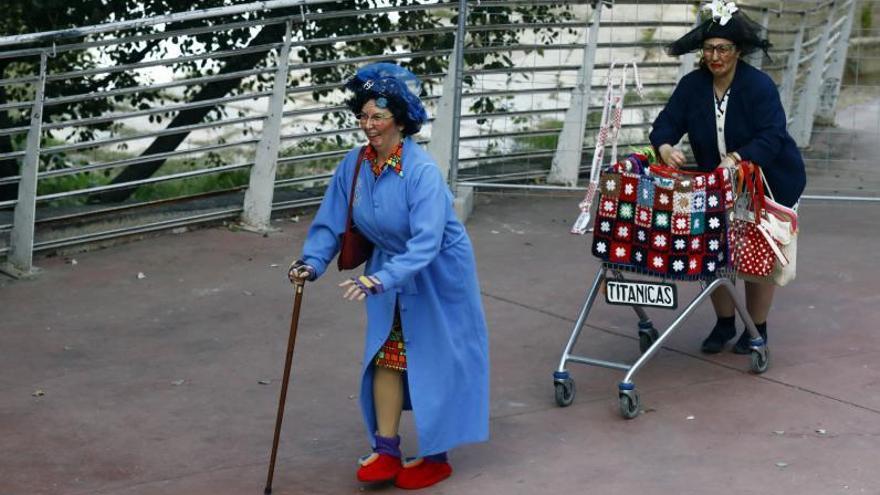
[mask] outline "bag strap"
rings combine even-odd
[[[348,204],[346,224],[345,232],[350,232],[352,227],[353,200],[360,169],[366,150],[366,145],[363,145],[358,155],[352,182]]]
[[[628,64],[624,64],[621,79],[619,94],[615,95],[614,91],[613,76],[615,65],[612,61],[606,76],[606,88],[599,128],[590,169],[590,178],[584,198],[578,205],[581,212],[571,229],[571,233],[581,235],[588,231],[590,217],[589,212],[597,190],[599,182],[601,165],[603,161],[605,147],[609,132],[611,133],[612,149],[612,163],[617,163],[617,147],[622,117],[623,102],[625,94],[626,80],[626,71]],[[638,95],[642,96],[642,86],[636,63],[633,60],[632,64]],[[610,117],[612,101],[614,105],[614,117]]]
[[[622,112],[626,93],[627,73],[628,66],[631,65],[633,69],[634,79],[639,97],[643,97],[643,89],[639,75],[636,61],[623,65],[620,81],[619,91],[614,97],[614,105],[615,107],[611,125],[612,129],[612,140],[611,138],[612,151],[610,164],[614,164],[618,162],[618,149],[619,135],[622,122]]]
[[[778,217],[783,217],[791,223],[793,231],[797,231],[798,216],[796,211],[781,204],[776,201],[762,168],[761,170],[759,167],[760,179],[763,184],[766,195],[763,206],[766,211],[771,212]]]
[[[757,193],[755,178],[755,164],[749,163],[744,167],[743,188],[743,192],[747,194],[749,200],[748,207],[750,211],[754,213],[755,223],[760,222],[760,207],[761,203]]]
[[[750,195],[751,202],[750,207],[755,216],[755,222],[759,224],[765,205],[765,192],[760,167],[752,162],[743,161],[740,165],[740,173],[741,177],[738,181],[738,185],[742,181],[742,190]]]

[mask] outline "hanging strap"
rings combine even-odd
[[[758,222],[756,224],[757,229],[762,235],[782,266],[784,267],[789,264],[789,260],[784,254],[778,246],[778,242],[770,233],[764,223]]]
[[[773,214],[783,218],[791,223],[793,232],[797,232],[798,215],[796,211],[781,204],[777,203],[764,173],[762,168],[758,167],[760,175],[760,179],[764,186],[766,194],[766,197],[769,197],[771,201],[764,201],[764,208]]]
[[[606,89],[603,101],[603,107],[600,124],[590,170],[590,178],[584,198],[579,204],[581,212],[571,229],[571,234],[585,235],[589,227],[590,216],[589,212],[597,190],[599,182],[601,166],[604,156],[604,151],[609,132],[611,133],[612,155],[612,163],[617,163],[617,148],[621,124],[626,84],[626,71],[629,64],[623,66],[618,94],[614,93],[613,74],[615,65],[612,61],[606,76]],[[643,90],[636,63],[631,61],[633,69],[638,96],[643,97]],[[614,113],[613,118],[610,116],[612,104],[614,105]]]
[[[366,145],[363,145],[358,155],[353,177],[349,197],[346,224],[345,232],[351,232],[352,227],[353,202],[357,181],[366,150]]]
[[[643,97],[643,90],[638,71],[637,65],[634,61],[623,66],[618,93],[614,97],[614,104],[615,108],[612,123],[612,137],[611,142],[612,146],[611,163],[614,164],[618,162],[618,148],[619,136],[622,120],[622,114],[624,102],[626,94],[627,72],[628,65],[632,65],[637,92],[640,98]]]
[[[743,160],[737,165],[735,194],[739,197],[743,194],[747,194],[749,198],[749,203],[748,208],[754,214],[755,222],[758,223],[765,206],[763,181],[761,179],[761,174],[760,167],[752,162]]]

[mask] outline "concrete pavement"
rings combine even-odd
[[[771,368],[764,376],[748,373],[748,358],[731,354],[701,355],[698,345],[714,321],[709,307],[703,307],[635,379],[645,411],[632,421],[618,414],[616,386],[623,373],[571,364],[578,391],[573,406],[561,409],[554,404],[552,374],[597,264],[588,251],[587,239],[567,234],[579,199],[575,196],[479,194],[468,228],[475,246],[492,341],[491,441],[452,451],[453,477],[422,494],[747,494],[770,493],[831,494],[880,493],[880,335],[876,330],[880,292],[874,251],[880,219],[880,204],[810,201],[802,205],[798,280],[779,292],[769,322]],[[184,494],[261,494],[264,486],[290,316],[292,290],[285,278],[286,266],[303,239],[310,215],[275,223],[282,230],[268,237],[216,228],[159,237],[80,254],[36,259],[45,272],[34,281],[0,280],[0,494],[127,495]],[[344,276],[333,271],[306,289],[274,485],[276,494],[399,493],[393,486],[363,487],[354,478],[355,460],[368,450],[356,399],[364,314],[359,304],[342,301],[336,285]],[[639,356],[634,313],[598,302],[576,351],[603,359],[633,361]],[[414,451],[411,417],[404,415],[404,451]],[[676,312],[649,311],[659,329],[672,321]],[[682,297],[694,296],[697,285],[678,284]]]

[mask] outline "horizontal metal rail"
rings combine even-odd
[[[153,222],[137,226],[114,229],[105,231],[78,235],[65,238],[49,240],[34,243],[34,251],[38,252],[76,245],[88,242],[94,242],[140,234],[171,229],[179,227],[233,218],[241,213],[242,207],[233,207],[214,212],[192,215],[183,218]]]
[[[533,184],[521,184],[499,183],[487,182],[461,181],[457,184],[460,186],[493,189],[517,189],[540,190],[565,191],[584,191],[584,187],[570,186],[560,186]]]
[[[161,115],[176,112],[181,112],[197,108],[216,106],[225,103],[250,100],[256,100],[270,95],[269,90],[258,93],[247,93],[239,95],[199,101],[191,103],[164,106],[158,105],[154,108],[143,110],[132,111],[122,114],[112,114],[100,117],[95,117],[58,122],[44,125],[44,129],[55,129],[71,127],[79,127],[123,120],[133,118],[155,115]],[[124,137],[129,140],[143,139],[145,137],[155,137],[148,133]],[[241,119],[232,119],[224,121],[217,121],[225,124],[234,124],[241,123]],[[257,120],[263,118],[265,114],[255,115],[256,116],[241,118],[247,120]],[[56,148],[46,148],[51,151]],[[207,125],[212,123],[199,124]]]
[[[152,154],[116,160],[108,162],[91,164],[61,169],[42,171],[37,176],[41,179],[72,175],[128,166],[188,155],[203,154],[218,150],[244,146],[254,145],[260,140],[256,139],[247,139],[233,142]],[[21,176],[0,177],[0,185],[12,183],[17,183]]]
[[[583,43],[572,43],[568,44],[555,44],[551,45],[541,44],[506,44],[492,45],[476,48],[469,48],[465,49],[465,54],[479,54],[505,52],[532,51],[540,50],[545,51],[580,50],[584,48]],[[630,42],[616,41],[607,43],[598,43],[597,48],[631,48],[635,47],[658,48],[664,47],[669,43],[665,41],[647,42]]]
[[[231,123],[241,123],[259,119],[259,117],[244,117],[196,124],[170,128],[129,136],[125,136],[95,141],[49,147],[40,152],[44,155],[50,155],[75,150],[95,148],[108,145],[168,135],[179,134],[195,130],[222,126]],[[208,106],[214,106],[219,102],[212,100],[205,100],[196,104],[180,105],[189,108],[194,108]],[[255,98],[255,94],[249,94],[238,97],[229,98],[222,100],[227,102],[251,99]],[[143,115],[148,115],[156,112],[151,112]],[[176,111],[168,109],[167,111]]]
[[[0,153],[0,160],[16,158],[22,157],[25,155],[25,151],[16,151],[14,152]]]
[[[0,136],[7,135],[13,135],[26,133],[30,128],[27,126],[20,126],[18,127],[11,127],[0,130]]]
[[[337,0],[266,0],[246,4],[229,6],[163,15],[142,19],[115,22],[86,27],[0,37],[0,46],[58,41],[73,38],[81,38],[89,35],[140,28],[177,22],[197,20],[291,7],[330,3],[335,3]],[[4,53],[0,52],[1,59]]]
[[[46,99],[44,104],[49,105],[56,105],[67,104],[95,99],[102,99],[125,95],[138,93],[164,90],[169,88],[201,85],[206,83],[234,79],[245,78],[251,76],[274,72],[277,67],[269,67],[267,68],[244,70],[208,76],[196,77],[188,79],[176,80],[165,83],[122,88],[114,90],[66,96]]]
[[[271,18],[261,18],[245,21],[232,22],[214,25],[196,27],[181,29],[167,29],[158,33],[129,36],[114,38],[101,38],[100,40],[80,43],[71,43],[55,46],[56,53],[61,53],[99,48],[104,48],[119,45],[127,45],[144,42],[209,33],[234,30],[258,26],[263,27],[284,24],[288,19],[300,17],[298,16],[283,16]]]
[[[201,199],[243,191],[248,187],[243,185],[235,187],[169,198],[147,201],[131,204],[126,204],[102,207],[74,213],[58,215],[37,219],[36,224],[45,224],[65,222],[72,220],[132,210],[151,208],[165,204],[173,204],[195,199]],[[332,173],[280,180],[275,183],[277,188],[286,187],[297,184],[326,182],[332,177]],[[11,228],[11,224],[0,225],[0,231]]]
[[[104,46],[108,46],[199,34],[258,26],[266,26],[282,24],[288,20],[302,22],[343,18],[368,14],[365,10],[350,10],[316,13],[303,10],[299,14],[247,21],[232,22],[204,27],[199,27],[175,30],[168,30],[158,34],[136,36],[120,38],[106,38],[96,42],[66,44],[53,47],[54,53],[58,53]],[[389,12],[409,12],[455,8],[455,5],[440,3],[396,6],[368,10],[371,15]],[[31,48],[23,50],[3,52],[10,57],[20,57],[30,55],[37,55],[46,49],[43,48]],[[107,28],[104,32],[124,31],[132,27],[115,26],[117,22],[100,26]],[[340,0],[310,0],[308,4],[337,3]],[[162,22],[161,24],[172,24],[181,20]],[[190,21],[195,19],[181,19],[185,21]],[[255,10],[266,10],[259,8]],[[298,5],[289,5],[294,7]]]
[[[330,173],[322,174],[277,180],[274,187],[279,188],[286,187],[297,184],[320,182],[324,182],[329,181],[332,177],[334,173]]]
[[[135,203],[129,203],[107,206],[103,206],[73,213],[64,213],[45,217],[36,220],[37,225],[46,225],[56,223],[65,223],[73,220],[104,216],[111,213],[119,213],[142,209],[153,209],[162,205],[171,205],[179,203],[184,203],[189,200],[203,199],[221,195],[240,192],[246,188],[246,186],[228,188],[212,191],[155,200],[151,200]]]
[[[34,251],[39,252],[52,250],[91,242],[95,242],[141,234],[159,231],[164,231],[176,228],[229,219],[236,218],[242,213],[242,207],[224,208],[218,211],[187,216],[182,218],[160,221],[137,226],[114,229],[100,232],[84,234],[65,238],[36,242],[34,246]],[[303,208],[314,206],[320,203],[322,197],[310,197],[276,202],[272,204],[273,211]],[[10,250],[7,246],[0,248],[0,254],[5,254]]]
[[[19,108],[26,108],[30,109],[33,105],[34,101],[21,101],[23,102],[8,103],[0,105],[0,111],[12,110]]]
[[[463,141],[472,140],[480,140],[495,139],[503,137],[531,137],[552,135],[553,136],[558,135],[562,128],[550,128],[552,129],[530,130],[515,131],[470,135],[464,135],[459,138]],[[635,129],[648,127],[652,124],[648,122],[647,123],[631,124],[623,124],[620,129]],[[598,131],[598,127],[592,128],[588,126],[586,130],[594,130]]]
[[[143,62],[129,64],[125,64],[109,67],[102,67],[77,71],[72,71],[49,75],[46,81],[64,80],[74,78],[79,78],[94,75],[115,73],[118,72],[129,72],[134,70],[187,62],[210,59],[220,59],[228,57],[247,55],[255,53],[263,53],[281,47],[281,42],[258,45],[250,47],[218,51],[195,55],[190,55],[167,59],[154,60]]]
[[[39,76],[34,75],[34,76],[15,77],[11,78],[4,79],[0,79],[0,86],[12,85],[25,84],[35,83],[39,81]]]
[[[154,177],[122,183],[91,187],[89,188],[43,195],[36,198],[36,202],[44,202],[84,195],[91,195],[109,191],[129,189],[134,187],[151,184],[201,176],[221,173],[250,168],[254,162],[239,164],[225,165],[202,169],[170,174],[158,177]]]

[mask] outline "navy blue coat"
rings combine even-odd
[[[730,89],[724,132],[727,153],[735,151],[745,160],[750,160],[762,167],[776,201],[788,206],[795,204],[803,191],[806,181],[804,163],[798,148],[786,129],[786,119],[777,88],[768,75],[739,59]],[[721,162],[717,143],[712,76],[707,69],[700,68],[684,76],[679,82],[668,102],[654,122],[650,137],[651,144],[658,148],[663,144],[676,145],[686,132],[698,166],[702,170],[712,170]]]

